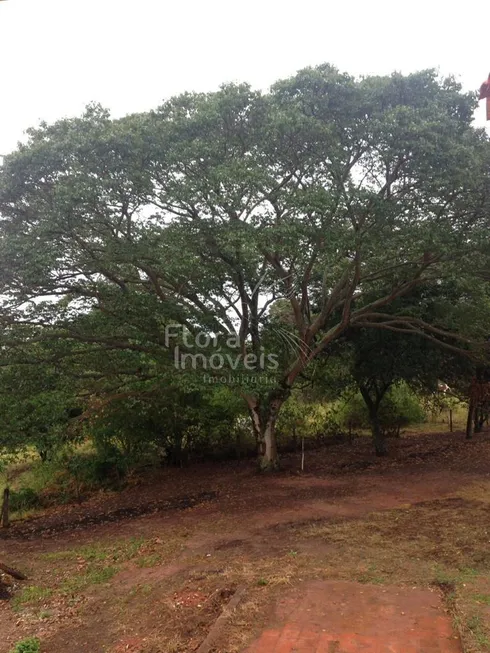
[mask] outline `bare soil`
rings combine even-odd
[[[0,653],[7,653],[22,637],[39,636],[43,653],[63,653],[71,649],[81,653],[188,653],[198,648],[238,587],[247,586],[245,598],[229,618],[212,650],[218,653],[245,651],[272,621],[280,598],[310,582],[352,582],[381,587],[408,587],[436,593],[467,653],[490,651],[489,627],[490,585],[490,433],[484,433],[467,443],[462,433],[445,434],[409,435],[390,441],[390,456],[376,459],[366,438],[307,452],[305,471],[301,474],[299,454],[284,455],[282,472],[267,476],[258,475],[253,462],[204,464],[182,469],[165,469],[138,479],[120,493],[99,492],[80,504],[50,508],[40,517],[14,523],[10,529],[0,532],[0,560],[25,572],[30,581],[20,583],[4,577],[0,603]],[[365,607],[361,600],[349,607],[361,614]],[[389,619],[379,626],[389,628]]]

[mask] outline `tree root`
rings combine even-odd
[[[1,571],[9,575],[18,580],[27,580],[27,577],[20,572],[0,562],[0,571]]]

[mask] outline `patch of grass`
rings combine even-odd
[[[110,559],[115,562],[122,562],[127,561],[135,557],[145,542],[145,538],[133,538],[113,544],[107,545],[99,543],[62,551],[46,553],[41,556],[43,559],[54,562],[59,561],[73,561],[82,559],[88,562],[102,562]]]
[[[39,614],[39,619],[43,619],[42,620],[50,618],[52,615],[52,613],[48,610],[41,610]]]
[[[10,509],[13,513],[23,513],[41,507],[41,498],[37,492],[31,488],[26,487],[18,490],[11,490],[10,495],[10,501],[9,505]]]
[[[132,559],[137,556],[142,548],[147,544],[147,540],[142,537],[137,538],[132,538],[123,542],[118,543],[114,552],[112,556],[115,561],[127,561]]]
[[[490,650],[490,639],[488,631],[484,623],[482,616],[478,614],[472,614],[466,621],[464,625],[471,635],[474,641],[478,647],[483,650]]]
[[[137,557],[135,561],[137,566],[141,568],[150,568],[156,566],[161,563],[162,559],[160,555],[156,554],[152,554],[152,555]]]
[[[85,570],[85,572],[79,575],[67,578],[61,586],[61,591],[65,593],[76,593],[81,591],[90,586],[101,584],[108,582],[119,570],[117,567],[112,566],[108,566],[100,568],[94,566]]]
[[[465,653],[481,653],[490,651],[490,574],[486,573],[478,576],[460,585],[455,593],[454,605],[449,607],[453,614],[463,643],[463,649]]]
[[[147,597],[154,591],[154,586],[150,584],[145,584],[141,585],[137,585],[136,587],[130,589],[128,593],[126,598],[130,600],[135,596],[142,597],[140,596]]]
[[[17,609],[26,604],[35,603],[48,599],[52,596],[53,592],[51,589],[39,586],[31,585],[22,589],[22,591],[13,598],[12,603],[13,608]]]
[[[369,584],[382,584],[386,582],[385,577],[379,573],[375,565],[370,565],[367,569],[359,574],[357,578],[358,582]]]
[[[46,553],[39,556],[40,559],[52,562],[56,562],[66,560],[75,560],[79,557],[76,549],[70,550],[55,552]]]
[[[13,484],[13,488],[19,490],[23,488],[30,488],[38,494],[54,481],[60,469],[60,465],[58,461],[50,461],[42,462],[37,455],[33,455],[30,463],[16,478]]]
[[[47,587],[27,588],[13,600],[17,609],[27,602],[33,602],[39,599],[59,595],[78,595],[90,587],[107,583],[120,571],[120,565],[132,560],[139,567],[152,567],[162,563],[182,548],[182,537],[178,531],[173,537],[147,539],[142,537],[134,537],[108,543],[104,542],[95,542],[71,549],[51,552],[40,555],[38,559],[43,561],[42,567],[46,568],[46,561],[51,562],[49,574],[45,574]]]
[[[449,407],[437,415],[431,415],[429,410],[427,413],[427,417],[426,421],[420,424],[411,425],[406,431],[413,433],[428,433],[449,431]],[[453,431],[463,430],[466,428],[467,410],[467,405],[462,402],[453,406],[453,413],[452,417],[453,423]]]
[[[442,588],[455,588],[459,585],[472,580],[478,576],[479,572],[476,570],[471,568],[453,569],[447,569],[440,565],[435,565],[433,577],[434,579],[434,583]]]
[[[91,545],[82,548],[79,553],[79,557],[83,558],[86,562],[102,562],[108,559],[109,555],[109,552],[99,545]]]
[[[141,653],[181,653],[188,650],[187,647],[187,639],[176,635],[172,635],[168,638],[150,636],[147,640]]]
[[[490,606],[490,594],[477,594],[473,596],[473,597],[476,602],[481,604]]]
[[[30,637],[18,642],[10,652],[11,653],[40,653],[40,642],[38,638]]]
[[[103,562],[109,557],[109,552],[100,545],[90,545],[79,548],[44,554],[42,557],[46,560],[53,562],[67,560],[69,561],[82,559],[88,562],[95,561]]]

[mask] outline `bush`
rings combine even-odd
[[[38,639],[33,637],[29,637],[18,642],[10,652],[11,653],[40,653],[40,643]]]
[[[413,424],[425,422],[426,416],[418,396],[404,383],[400,383],[392,388],[388,394],[386,405],[382,404],[382,408],[381,419],[385,429],[396,429],[398,433],[401,428]]]
[[[279,444],[282,451],[293,451],[299,448],[301,440],[305,438],[305,447],[310,448],[343,440],[347,435],[339,418],[338,409],[335,401],[327,404],[316,401],[308,401],[299,393],[294,393],[284,405],[279,414],[277,425],[277,431],[279,438]]]
[[[22,488],[18,490],[11,490],[9,498],[9,507],[12,512],[24,512],[38,507],[42,504],[41,498],[35,490],[29,487],[25,488]]]
[[[236,442],[240,440],[240,430],[234,427],[243,411],[243,403],[226,388],[218,387],[184,389],[167,385],[164,392],[121,400],[115,400],[97,412],[88,425],[87,432],[102,460],[114,462],[118,466],[121,460],[127,467],[161,460],[168,464],[183,465],[191,459],[195,460],[215,456],[232,450],[237,451]],[[118,460],[116,452],[121,452]]]
[[[351,429],[345,430],[342,420],[341,407],[338,402],[333,402],[326,408],[324,419],[321,427],[321,431],[316,436],[318,440],[325,444],[328,443],[333,443],[345,440],[351,436]]]
[[[355,429],[367,429],[370,425],[368,410],[360,392],[359,392],[345,396],[339,403],[338,409],[340,422],[350,430]]]
[[[416,394],[405,383],[400,383],[389,390],[384,397],[379,408],[378,415],[381,429],[384,434],[388,436],[398,435],[402,427],[425,421],[425,413]],[[340,406],[340,421],[350,429],[365,429],[370,428],[370,421],[367,406],[359,392],[345,399]]]
[[[107,488],[118,487],[128,472],[128,463],[122,453],[115,446],[107,446],[94,452],[80,452],[66,451],[63,456],[62,464],[65,471],[59,479],[65,486],[65,492],[69,495],[74,493],[79,500],[83,491],[103,487]]]
[[[94,451],[85,444],[80,447],[66,446],[58,451],[54,457],[45,463],[36,461],[16,479],[16,485],[21,487],[10,490],[10,511],[23,513],[33,509],[81,499],[85,493],[101,488],[112,489],[120,489],[129,469],[129,463],[121,452],[115,447],[107,447]]]

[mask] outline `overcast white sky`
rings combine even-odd
[[[131,0],[8,0],[0,3],[0,155],[13,149],[27,127],[34,125],[41,119],[51,121],[63,116],[79,114],[89,101],[99,101],[116,115],[152,108],[171,95],[187,90],[212,90],[225,81],[247,81],[256,87],[266,88],[277,79],[292,74],[299,68],[328,61],[353,74],[380,74],[398,70],[405,72],[435,66],[443,73],[455,73],[467,89],[477,89],[490,71],[489,5],[486,0],[468,0],[453,10],[448,0],[413,0],[409,3],[396,3],[391,0],[334,0],[242,0]],[[483,102],[476,115],[477,124],[484,124]]]

